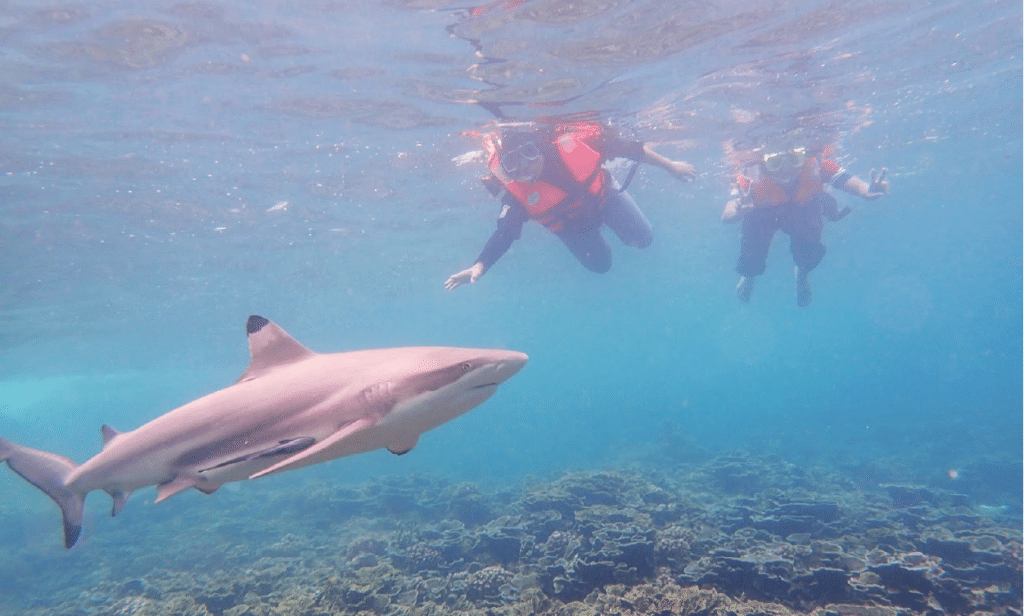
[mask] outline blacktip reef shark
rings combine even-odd
[[[112,515],[118,515],[133,490],[156,484],[158,502],[192,487],[209,495],[225,483],[264,476],[380,448],[399,454],[412,450],[421,434],[478,406],[526,364],[528,356],[517,351],[438,347],[409,347],[322,354],[309,350],[272,321],[253,315],[246,322],[251,361],[239,380],[230,386],[183,405],[131,431],[120,433],[104,425],[102,451],[80,466],[62,456],[22,446],[0,439],[0,460],[55,501],[62,511],[65,547],[73,547],[81,532],[85,495],[94,490],[105,490],[113,499]]]

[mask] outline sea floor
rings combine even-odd
[[[24,513],[0,512],[3,542],[16,550],[0,557],[0,593],[8,597],[0,613],[39,616],[103,614],[136,615],[240,616],[365,614],[394,615],[586,615],[695,614],[725,616],[813,613],[819,616],[882,616],[902,614],[1020,614],[1022,585],[1021,508],[981,504],[969,494],[928,485],[872,483],[869,473],[799,466],[779,458],[737,453],[672,466],[571,473],[505,490],[485,491],[473,483],[452,484],[426,475],[390,478],[347,487],[307,479],[303,485],[272,484],[263,492],[223,489],[213,495],[149,505],[142,498],[113,520],[96,516],[87,522],[83,544],[63,553],[57,534],[37,533],[36,524],[58,524],[56,511],[26,523]],[[58,545],[39,545],[38,534]]]

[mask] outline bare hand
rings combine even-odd
[[[697,175],[694,166],[689,163],[682,161],[674,161],[654,151],[650,143],[643,143],[643,150],[644,155],[642,161],[663,168],[678,179],[688,181],[696,179]]]
[[[731,223],[739,221],[741,216],[744,212],[744,208],[738,199],[733,199],[728,201],[721,215],[721,221],[724,223]]]
[[[690,163],[683,161],[671,161],[668,169],[671,174],[678,179],[686,181],[692,181],[696,179],[697,175],[695,167]]]
[[[870,181],[867,193],[862,196],[866,199],[873,200],[889,194],[889,183],[885,180],[887,173],[887,169],[883,167],[877,176],[874,168],[869,171]]]
[[[471,267],[454,274],[448,278],[444,284],[446,290],[452,290],[464,284],[470,284],[475,283],[484,272],[484,268],[483,264],[478,262]]]

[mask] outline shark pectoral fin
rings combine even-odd
[[[302,465],[302,461],[329,448],[343,440],[352,434],[373,426],[376,422],[370,419],[362,418],[349,423],[325,439],[269,467],[251,475],[250,480],[273,473],[297,467]]]
[[[388,451],[397,455],[404,455],[413,449],[418,442],[419,434],[412,434],[409,438],[397,439],[387,446]]]
[[[298,437],[296,438],[281,440],[276,444],[266,449],[233,458],[207,468],[200,469],[200,473],[222,468],[231,465],[261,459],[297,453],[315,444],[315,439],[311,437]],[[211,492],[217,488],[214,488],[209,491]]]
[[[294,454],[302,451],[312,446],[317,442],[313,437],[298,437],[296,438],[282,440],[276,445],[253,456],[253,459],[257,459],[273,457],[289,454]]]
[[[158,485],[158,494],[157,498],[154,502],[158,503],[172,496],[189,488],[196,487],[202,480],[195,477],[184,475],[180,475],[167,482],[162,483]]]

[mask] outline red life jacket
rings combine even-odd
[[[754,207],[770,207],[792,202],[798,205],[804,205],[824,190],[824,182],[821,175],[821,169],[817,158],[809,157],[805,161],[796,185],[795,191],[791,194],[785,188],[766,174],[760,172],[758,167],[752,180],[741,172],[738,176],[737,183],[742,194],[751,198]]]
[[[526,208],[532,218],[554,232],[563,230],[567,222],[580,215],[586,200],[582,198],[572,199],[566,190],[544,181],[528,183],[515,181],[505,173],[492,139],[484,145],[490,151],[489,168],[510,194]],[[605,189],[605,175],[601,166],[602,155],[588,143],[596,140],[602,133],[600,125],[588,123],[573,123],[557,126],[552,144],[558,152],[561,162],[574,180],[602,203]]]

